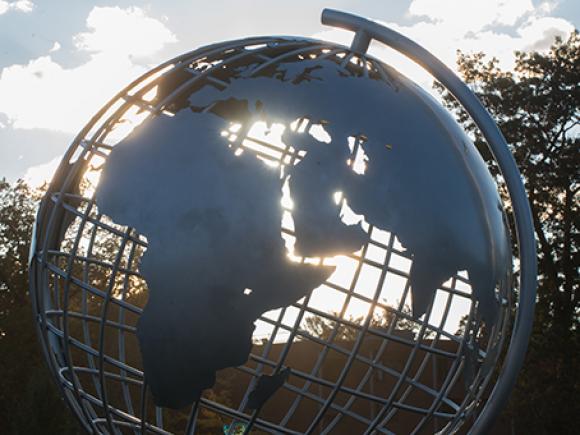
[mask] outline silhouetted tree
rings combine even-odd
[[[534,330],[525,365],[508,409],[516,433],[576,433],[580,424],[578,405],[580,390],[578,374],[580,350],[579,325],[579,221],[578,209],[579,205],[580,81],[580,38],[578,32],[573,32],[566,42],[558,38],[548,53],[516,53],[516,65],[513,72],[500,70],[496,59],[488,60],[484,54],[467,55],[459,53],[458,59],[459,71],[498,123],[517,161],[529,196],[538,246],[539,286]],[[436,84],[444,99],[445,104],[455,112],[460,122],[473,134],[476,144],[490,163],[491,157],[484,140],[472,121],[448,92]],[[496,167],[491,163],[495,176],[501,179]],[[509,201],[504,191],[504,198],[509,206]]]
[[[0,183],[0,434],[81,434],[81,429],[72,413],[65,404],[45,364],[36,333],[28,289],[28,260],[32,229],[38,202],[44,192],[31,189],[22,181],[11,184],[2,179]],[[126,300],[138,306],[145,305],[147,295],[145,280],[134,275],[126,278],[124,274],[117,274],[112,292],[117,298],[127,284]],[[94,241],[91,256],[105,263],[113,263],[119,249],[119,238],[113,234],[101,231]],[[219,416],[204,409],[198,414],[199,434],[221,433],[224,422]],[[87,282],[93,286],[102,289],[106,288],[111,276],[110,267],[92,265],[88,270]],[[208,398],[229,404],[229,386],[231,374],[227,374],[219,379],[215,389],[208,392]],[[189,409],[168,413],[165,423],[169,428],[181,433],[187,422]],[[71,221],[60,246],[62,251],[69,252],[80,229],[78,218]],[[124,407],[124,399],[117,385],[109,385],[109,403]],[[100,298],[88,294],[88,313],[97,316],[101,314]],[[71,311],[81,312],[81,292],[73,292],[69,299],[69,307]],[[79,258],[72,262],[72,275],[82,280],[85,261]],[[116,357],[118,350],[117,335],[106,341],[105,353]],[[127,355],[133,359],[139,354],[135,339],[126,341]],[[70,325],[72,335],[85,340],[77,322]],[[118,307],[112,304],[109,310],[109,318],[118,319]],[[98,330],[92,327],[89,334],[93,344],[98,341]],[[138,262],[144,249],[137,245],[133,261]],[[85,227],[83,236],[89,239],[91,229]],[[141,397],[135,395],[133,402],[137,404]]]
[[[338,322],[329,318],[313,315],[315,316],[307,316],[304,320],[305,328],[308,333],[315,337],[327,340],[334,335],[334,340],[339,341],[351,342],[355,341],[364,322],[364,316],[352,317],[354,316],[348,316],[344,318],[344,322]],[[412,320],[411,310],[408,306],[404,306],[402,313],[406,316],[396,316],[393,311],[377,310],[370,321],[368,328],[378,330],[386,330],[394,320],[396,323],[393,327],[394,334],[400,334],[401,332],[418,333],[420,329],[419,324]],[[422,334],[424,338],[429,338],[433,335],[431,331],[426,331]],[[331,317],[341,318],[338,312],[333,312]],[[369,332],[366,336],[370,336]]]
[[[0,180],[0,432],[7,434],[42,434],[53,433],[66,434],[81,433],[70,412],[66,411],[58,393],[43,362],[35,331],[28,291],[28,254],[38,195],[34,192],[21,180],[11,185],[4,180]]]

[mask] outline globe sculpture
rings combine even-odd
[[[466,87],[437,60],[407,39],[371,21],[327,9],[322,22],[355,31],[352,47],[296,37],[260,37],[211,45],[170,60],[142,76],[116,95],[80,132],[61,163],[39,209],[31,254],[31,290],[38,330],[49,367],[70,407],[88,433],[371,434],[454,432],[462,427],[478,434],[487,431],[506,401],[525,352],[532,317],[535,286],[534,247],[527,201],[515,166],[499,130]],[[396,70],[365,52],[374,38],[417,60],[456,96],[481,129],[500,171],[493,177],[473,142],[436,100]],[[511,228],[503,205],[507,194],[513,219]],[[513,274],[512,259],[517,259],[518,275]]]

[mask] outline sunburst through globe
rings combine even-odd
[[[421,48],[376,23],[334,11],[325,11],[325,21],[356,31],[352,47],[297,37],[259,37],[211,45],[175,58],[146,73],[119,93],[82,130],[61,163],[39,210],[31,255],[31,293],[46,360],[71,408],[89,433],[371,434],[454,432],[461,427],[488,428],[511,387],[525,348],[533,308],[534,276],[529,250],[531,234],[518,174],[502,139],[498,139],[479,107],[470,106],[471,93]],[[412,81],[365,51],[373,38],[415,57],[464,104],[486,137],[504,177],[493,176],[470,138],[437,101]],[[500,190],[509,193],[517,234],[510,229]],[[514,255],[519,267],[519,288],[512,272]]]

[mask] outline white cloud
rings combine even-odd
[[[49,51],[50,52],[55,52],[61,49],[61,44],[57,41],[55,41],[52,47]]]
[[[53,59],[50,54],[31,60],[27,65],[14,65],[4,68],[0,75],[0,112],[5,113],[14,128],[42,128],[67,132],[77,132],[104,103],[132,80],[144,72],[146,68],[136,62],[136,58],[151,56],[166,44],[176,41],[175,35],[161,22],[148,16],[140,8],[94,7],[87,19],[87,31],[74,36],[77,49],[90,53],[89,61],[74,68],[65,68]]]
[[[490,57],[497,57],[503,69],[512,69],[514,65],[514,51],[547,50],[554,41],[555,36],[566,38],[575,27],[565,19],[549,16],[556,4],[554,1],[546,1],[536,6],[529,0],[413,0],[409,7],[408,14],[419,20],[415,24],[404,26],[393,23],[382,23],[422,45],[452,69],[456,71],[457,49],[466,52],[484,52]],[[372,44],[370,53],[386,61],[414,80],[430,89],[432,78],[420,67],[408,60],[379,44]],[[352,40],[353,33],[337,30],[329,30],[316,35],[317,38],[329,40],[348,45]]]
[[[558,5],[559,1],[557,0],[547,0],[538,5],[538,9],[542,12],[546,14],[550,13],[554,10],[555,10]]]
[[[142,9],[135,7],[124,9],[117,7],[95,7],[90,13],[87,19],[87,27],[91,30],[74,36],[75,44],[79,49],[97,53],[101,53],[135,56],[147,56],[159,50],[168,42],[175,42],[176,38],[163,23],[153,18],[146,16]]]
[[[9,2],[4,0],[0,0],[0,15],[1,15],[10,11],[17,11],[27,13],[31,12],[34,8],[34,4],[28,0],[21,0]]]
[[[62,159],[62,156],[59,156],[46,163],[35,166],[30,167],[26,172],[23,178],[31,187],[36,188],[40,188],[44,184],[50,182],[56,170]]]
[[[523,48],[525,50],[536,50],[541,51],[549,49],[554,41],[555,37],[559,36],[563,39],[567,38],[570,33],[574,30],[574,26],[569,22],[562,18],[546,17],[542,17],[531,21],[521,28],[519,31],[522,41],[526,44]]]
[[[533,11],[534,7],[531,0],[436,0],[413,0],[409,8],[409,13],[414,16],[425,16],[437,23],[459,30],[476,32],[487,26],[496,24],[512,26],[523,16]]]

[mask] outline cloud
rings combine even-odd
[[[74,42],[77,50],[89,53],[89,61],[72,68],[65,68],[53,59],[50,53],[32,60],[27,65],[14,65],[4,68],[0,75],[0,111],[6,115],[13,128],[41,128],[65,132],[77,132],[103,104],[131,81],[147,70],[139,61],[151,56],[165,45],[176,41],[175,35],[161,22],[146,15],[142,9],[135,7],[124,9],[117,7],[94,7],[90,13],[86,23],[88,31],[75,35]]]
[[[43,164],[31,167],[27,169],[23,178],[27,183],[30,186],[34,188],[40,188],[44,184],[50,181],[62,159],[62,156],[59,156]]]
[[[458,31],[468,31],[477,32],[490,25],[502,25],[513,26],[520,18],[533,11],[534,7],[531,0],[440,0],[436,1],[430,0],[413,0],[408,11],[411,16],[424,16],[436,23],[441,24],[448,28],[452,28]]]
[[[21,0],[9,2],[4,0],[0,0],[0,15],[4,14],[10,11],[17,11],[27,13],[31,12],[34,8],[34,4],[30,1],[26,0]]]
[[[96,7],[90,13],[86,21],[89,32],[80,33],[74,37],[75,44],[79,49],[95,53],[105,53],[109,55],[134,56],[138,57],[151,55],[160,49],[167,43],[176,42],[176,38],[163,23],[153,18],[146,16],[142,9],[135,7],[124,9],[117,7]]]
[[[515,60],[514,51],[548,50],[557,35],[565,39],[575,28],[566,19],[549,16],[557,4],[553,1],[546,1],[535,6],[530,0],[412,0],[406,15],[418,20],[413,24],[404,26],[396,23],[381,23],[417,42],[436,56],[453,70],[457,71],[456,62],[458,49],[464,52],[485,52],[488,56],[498,58],[502,69],[513,69]],[[379,44],[373,44],[369,52],[390,64],[429,90],[433,79],[417,65]],[[348,45],[352,40],[352,33],[334,29],[314,35],[315,37]]]
[[[49,51],[50,52],[55,52],[61,49],[61,44],[57,41],[55,41],[52,47]]]
[[[531,21],[519,30],[522,41],[526,44],[522,50],[529,50],[544,51],[550,48],[556,37],[564,39],[568,37],[571,32],[574,31],[574,26],[569,22],[561,18],[547,17],[543,17]]]
[[[5,128],[0,128],[0,178],[5,176],[7,179],[12,181],[23,177],[27,169],[33,166],[42,164],[61,155],[74,138],[74,133],[64,133],[42,129],[13,129],[10,125],[6,125]]]

